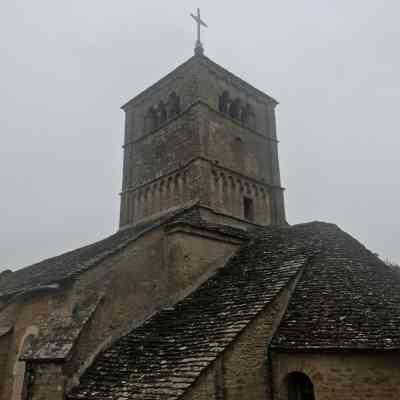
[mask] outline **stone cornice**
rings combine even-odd
[[[271,190],[285,190],[285,188],[279,185],[276,185],[262,181],[253,177],[248,176],[227,167],[223,166],[219,164],[216,164],[214,160],[207,158],[203,156],[198,156],[193,158],[186,163],[181,165],[180,167],[176,168],[165,174],[159,177],[149,180],[134,187],[127,188],[127,189],[120,192],[119,194],[122,195],[128,192],[138,191],[144,187],[153,184],[177,173],[187,168],[192,164],[198,160],[204,161],[209,163],[214,168],[223,170],[230,174],[238,176],[242,179],[250,181],[258,185],[260,185]]]

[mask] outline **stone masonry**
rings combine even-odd
[[[157,83],[127,103],[122,109],[126,112],[123,185],[121,201],[121,228],[195,200],[204,206],[236,219],[247,219],[251,222],[265,225],[285,222],[282,190],[280,183],[274,111],[276,101],[238,78],[202,55],[196,55]],[[245,197],[253,209],[247,216],[245,210]]]
[[[289,226],[286,221],[279,167],[275,118],[276,101],[215,63],[198,51],[194,56],[122,107],[125,114],[124,163],[119,230],[105,239],[13,272],[0,273],[0,400],[239,400],[249,397],[256,400],[350,400],[373,399],[392,400],[400,398],[400,274],[387,266],[360,243],[335,225],[319,222]]]

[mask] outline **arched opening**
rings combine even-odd
[[[151,129],[149,130],[153,130],[157,129],[157,128],[159,124],[159,119],[158,117],[157,108],[153,106],[152,108],[151,106],[150,113]]]
[[[300,372],[293,372],[288,375],[286,379],[287,382],[288,400],[315,400],[313,384],[309,377],[305,374]]]
[[[168,118],[172,118],[180,114],[180,99],[176,92],[172,92],[169,96],[168,103]]]
[[[251,106],[247,103],[245,107],[242,109],[241,118],[242,123],[247,126],[249,122],[250,117],[252,113]]]
[[[20,343],[18,354],[14,365],[13,376],[13,383],[12,400],[24,400],[26,396],[31,377],[27,372],[26,362],[22,361],[19,359],[29,347],[32,341],[38,333],[37,327],[33,326],[26,330],[25,334]]]
[[[223,113],[227,113],[230,100],[230,96],[228,92],[225,90],[219,97],[219,111]]]
[[[230,107],[229,112],[230,117],[234,119],[238,119],[240,115],[241,108],[241,104],[239,99],[236,99],[236,100],[232,102]]]
[[[145,132],[148,133],[154,130],[158,127],[159,122],[158,121],[157,109],[154,107],[150,107],[145,117]]]
[[[152,120],[151,109],[150,107],[144,117],[144,130],[146,134],[152,130]]]
[[[167,119],[167,111],[165,105],[163,101],[160,101],[158,105],[158,120],[160,124],[163,124]]]

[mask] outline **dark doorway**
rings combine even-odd
[[[314,391],[313,385],[309,377],[303,373],[298,372],[294,372],[289,374],[287,378],[288,392],[288,400],[315,400]]]

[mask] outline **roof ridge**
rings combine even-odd
[[[0,297],[7,297],[20,294],[43,285],[60,282],[75,276],[95,266],[105,258],[121,250],[140,237],[151,230],[167,223],[175,218],[196,208],[199,204],[195,203],[179,209],[169,214],[167,213],[156,218],[118,231],[100,240],[83,246],[34,263],[8,274],[0,279]]]

